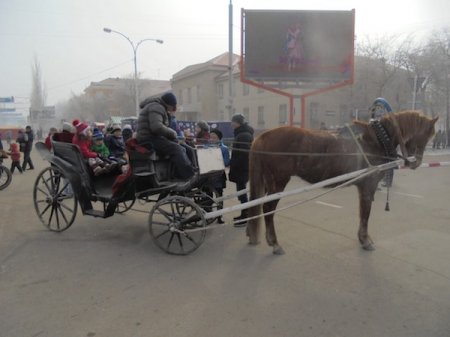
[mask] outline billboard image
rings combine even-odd
[[[354,11],[284,11],[262,10],[243,10],[243,57],[245,77],[249,79],[260,80],[317,81],[342,81],[351,79],[353,75],[354,45]]]

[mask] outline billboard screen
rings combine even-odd
[[[262,10],[243,10],[243,39],[243,57],[245,77],[249,79],[260,80],[315,81],[340,81],[352,79],[353,73],[354,47],[354,11],[284,11]]]

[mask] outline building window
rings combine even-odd
[[[187,91],[187,104],[191,104],[192,102],[192,95],[191,88],[188,88]]]
[[[319,103],[317,102],[311,102],[309,106],[310,125],[310,128],[318,128],[319,126],[318,116],[319,110]]]
[[[197,85],[196,87],[197,95],[196,93],[197,101],[198,102],[202,101],[201,100],[201,89],[200,85]]]
[[[263,126],[265,125],[264,114],[264,106],[259,106],[258,109],[258,121],[257,119],[258,126]]]
[[[247,122],[249,122],[250,109],[247,107],[243,109],[243,114]]]
[[[180,88],[179,93],[177,99],[178,97],[178,101],[179,105],[182,105],[183,103],[183,90],[181,89]]]
[[[282,125],[286,125],[287,123],[287,106],[286,104],[283,104],[279,105],[279,124]]]
[[[250,92],[249,87],[249,85],[244,83],[243,86],[243,96],[248,96],[249,94],[249,90]]]
[[[224,96],[224,92],[223,83],[219,83],[217,86],[217,93],[219,97],[219,98],[223,98]]]

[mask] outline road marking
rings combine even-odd
[[[316,204],[318,204],[330,207],[337,208],[344,208],[341,206],[333,204],[320,201],[315,201]]]

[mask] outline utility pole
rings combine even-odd
[[[233,9],[232,0],[230,0],[229,7],[229,43],[228,72],[229,92],[228,101],[229,117],[230,121],[233,114]]]

